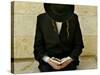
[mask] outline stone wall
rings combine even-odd
[[[33,50],[34,41],[35,31],[36,25],[37,15],[44,12],[43,5],[42,3],[25,2],[15,2],[14,5],[14,58],[28,58],[33,57],[33,53],[32,53],[34,49]],[[84,6],[76,5],[75,10],[75,14],[76,12],[79,16],[79,19],[80,23],[83,36],[84,42],[85,47],[83,52],[82,55],[96,55],[97,45],[97,39],[96,41],[97,35],[97,13],[96,9],[98,9],[94,6]]]

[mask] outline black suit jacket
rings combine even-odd
[[[61,58],[69,56],[75,60],[79,61],[78,60],[78,58],[82,51],[83,46],[84,48],[83,43],[82,36],[79,24],[78,17],[75,13],[68,21],[69,25],[69,37],[67,38],[66,36],[62,38],[63,42],[61,42],[60,38],[59,40],[59,35],[56,30],[53,24],[52,23],[52,19],[47,15],[49,14],[44,13],[42,14],[40,14],[37,18],[36,34],[35,39],[34,47],[34,51],[35,59],[41,63],[42,61],[43,63],[42,59],[44,55],[48,55],[50,57],[54,57]],[[68,31],[64,32],[67,33],[67,32]]]

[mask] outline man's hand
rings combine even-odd
[[[48,60],[48,64],[52,66],[55,70],[60,70],[61,68],[60,63],[58,61],[54,60],[51,58]]]
[[[54,57],[50,58],[53,59],[51,61],[56,64],[59,65],[61,64],[61,60],[57,58]]]
[[[64,68],[70,64],[73,60],[68,58],[67,56],[66,58],[62,58],[61,61],[61,68]]]
[[[52,59],[51,57],[48,61],[49,65],[51,65],[54,69],[59,70],[64,68],[70,64],[73,60],[72,59],[68,57],[60,59],[52,57]]]

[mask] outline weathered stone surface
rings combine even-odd
[[[33,58],[34,57],[33,53],[34,47],[33,49],[34,41],[32,36],[18,36],[17,38],[17,35],[14,39],[14,58]]]
[[[26,73],[38,73],[39,71],[38,66],[38,62],[31,60],[27,61],[17,61],[19,62],[15,61],[14,64],[15,67],[14,68],[16,74],[21,73],[21,74]]]
[[[87,35],[85,36],[83,36],[84,47],[83,51],[81,55],[83,56],[94,55],[94,56],[97,55],[97,36]]]
[[[97,6],[89,6],[83,5],[79,6],[81,5],[76,5],[75,10],[76,10],[75,13],[79,14],[77,15],[86,16],[96,16],[97,14]]]
[[[14,35],[17,36],[33,36],[35,32],[35,28],[36,30],[35,26],[36,28],[36,22],[37,16],[35,15],[26,15],[22,14],[24,15],[19,14],[15,14],[14,17]]]
[[[15,73],[40,73],[39,69],[38,68],[38,62],[31,60],[29,61],[21,61],[17,62],[15,61],[14,65],[15,63]],[[77,70],[75,71],[80,70],[84,70],[93,69],[97,69],[97,64],[96,60],[94,56],[90,56],[88,57],[80,57],[80,65],[79,65]]]
[[[93,36],[97,35],[97,17],[95,16],[80,16],[79,14],[79,19],[81,30],[84,36],[85,35],[95,35]]]
[[[14,5],[15,9],[14,7],[14,13],[17,14],[33,14],[34,15],[44,12],[43,4],[42,3],[34,2],[15,2],[15,7]]]

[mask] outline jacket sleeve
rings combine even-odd
[[[75,19],[76,23],[75,24],[75,29],[74,42],[74,48],[71,54],[70,55],[71,58],[74,59],[78,57],[82,52],[82,48],[84,48],[83,42],[82,35],[79,22],[78,20],[78,16],[76,14]]]
[[[44,45],[44,41],[43,37],[40,26],[39,15],[37,18],[36,32],[35,36],[34,49],[34,53],[33,51],[34,55],[34,56],[37,61],[41,61],[45,53]]]

